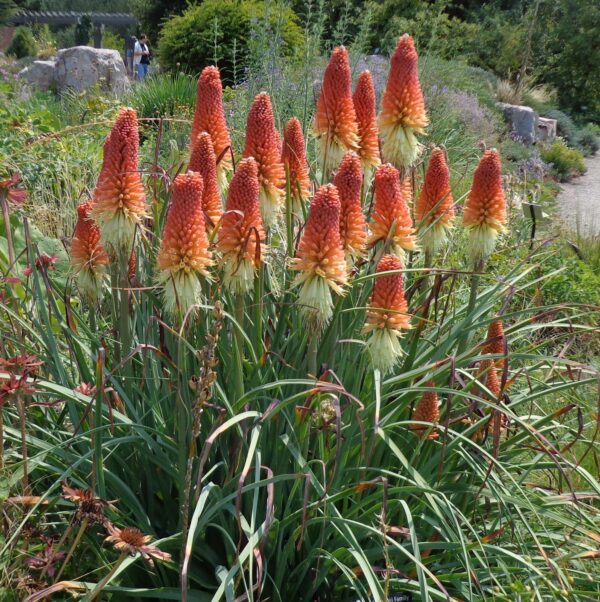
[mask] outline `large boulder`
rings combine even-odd
[[[55,74],[56,87],[59,92],[65,89],[69,88],[81,91],[89,89],[97,85],[103,90],[121,94],[127,91],[131,87],[124,63],[118,51],[110,49],[98,49],[86,46],[77,46],[71,48],[63,49],[58,52],[56,61]]]
[[[29,66],[21,70],[18,75],[22,78],[26,79],[29,84],[33,87],[40,90],[45,91],[55,88],[55,62],[52,58],[51,60],[36,60]]]
[[[557,119],[546,118],[540,117],[538,121],[538,140],[543,141],[551,141],[555,139],[557,134]]]
[[[505,118],[510,125],[513,135],[521,142],[527,145],[533,144],[537,141],[538,127],[538,115],[532,108],[525,106],[514,105],[503,103],[498,103],[499,108],[503,111]]]

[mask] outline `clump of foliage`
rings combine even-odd
[[[576,149],[568,147],[563,140],[558,139],[549,146],[541,150],[541,156],[544,162],[551,164],[551,173],[561,181],[567,181],[573,177],[585,173],[586,169],[583,153]]]
[[[295,15],[291,9],[277,3],[268,3],[257,0],[207,0],[200,5],[191,7],[182,15],[173,18],[163,26],[159,43],[159,51],[162,64],[171,69],[197,73],[208,63],[218,64],[226,80],[243,79],[252,43],[252,32],[258,30],[256,25],[260,23],[261,36],[277,38],[280,53],[290,55],[296,53],[303,45],[303,36]]]
[[[592,155],[600,149],[600,128],[597,124],[589,123],[579,128],[577,132],[576,141],[577,146],[582,149],[585,155]]]
[[[326,243],[339,242],[338,222],[307,226],[315,199],[292,211],[290,170],[281,203],[281,223],[268,232],[269,245],[263,245],[257,225],[235,250],[258,264],[245,297],[226,285],[219,227],[207,235],[200,211],[186,213],[186,203],[176,203],[177,175],[188,160],[166,161],[162,146],[172,147],[169,129],[144,139],[138,162],[138,130],[132,109],[123,110],[101,157],[104,134],[114,121],[112,104],[94,114],[94,120],[55,134],[41,144],[71,144],[62,151],[67,157],[77,153],[103,174],[93,195],[106,211],[98,229],[84,212],[70,261],[94,247],[82,267],[98,262],[97,296],[84,296],[80,272],[65,279],[66,258],[48,253],[28,228],[20,182],[0,174],[3,215],[13,215],[9,225],[4,222],[0,266],[3,274],[0,328],[3,342],[0,367],[3,454],[11,502],[5,506],[5,557],[11,586],[22,598],[67,590],[92,597],[233,600],[388,600],[394,592],[410,592],[415,599],[447,600],[525,599],[532,592],[541,599],[588,601],[596,592],[599,482],[590,469],[599,461],[593,433],[595,422],[587,397],[598,373],[562,351],[576,332],[593,333],[588,309],[561,301],[558,307],[545,306],[536,293],[548,277],[537,273],[547,254],[509,228],[488,261],[477,261],[476,271],[466,233],[457,223],[446,248],[428,257],[415,250],[392,274],[375,273],[381,257],[390,250],[390,239],[375,241],[347,274],[348,284],[333,297],[332,319],[318,329],[309,327],[290,266],[301,250],[313,247],[297,243],[315,225],[329,225]],[[442,90],[429,100],[431,120],[442,120],[452,102],[456,112],[432,132],[446,141],[452,178],[468,188],[479,153],[472,131],[462,140],[460,111],[481,122],[488,116],[472,93]],[[201,245],[205,269],[200,281],[202,295],[188,312],[180,312],[176,286],[157,288],[158,263],[180,245],[183,261]],[[364,324],[400,318],[414,327],[398,340],[399,364],[383,375],[368,352]],[[516,223],[514,211],[506,218],[499,169],[493,174],[493,205],[471,199],[470,218],[494,212],[494,223]],[[105,233],[121,236],[123,228],[106,229],[112,208],[126,204],[137,225],[124,245],[101,248]],[[390,278],[403,311],[369,307],[381,278]],[[354,203],[363,219],[373,220],[372,186],[359,191]],[[54,164],[57,146],[29,166],[22,161],[28,184],[37,169]],[[62,104],[50,105],[44,118],[48,130],[59,129]],[[328,177],[321,175],[310,143],[308,155],[312,182],[325,185]],[[236,208],[220,224],[233,236],[240,222]],[[417,200],[422,187],[421,167],[409,171]],[[16,168],[25,139],[8,141]],[[93,189],[87,174],[73,177],[72,188]],[[240,132],[234,137],[237,173],[242,169]],[[149,111],[172,109],[166,101],[141,103]],[[81,118],[86,97],[73,97],[71,108]],[[275,134],[268,141],[277,163],[280,149]],[[237,193],[253,190],[258,204],[258,179]],[[261,136],[264,126],[249,128],[248,135]],[[52,190],[52,199],[63,201],[63,190]],[[466,196],[453,190],[458,209]],[[172,311],[164,311],[170,289]],[[22,114],[20,127],[33,128]]]
[[[33,56],[35,56],[37,51],[37,47],[35,39],[29,27],[18,27],[10,44],[7,50],[7,54],[18,59]]]
[[[553,110],[549,111],[546,116],[557,121],[557,134],[563,138],[567,143],[573,146],[575,145],[577,136],[577,126],[571,117],[563,111],[554,108]]]
[[[150,118],[160,117],[189,116],[194,107],[196,95],[196,79],[183,73],[160,74],[149,77],[135,87],[128,99],[128,104],[136,108],[140,116]]]
[[[88,14],[84,14],[79,21],[75,27],[74,40],[76,45],[88,45],[90,41],[92,30],[92,23],[91,18]]]

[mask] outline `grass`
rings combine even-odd
[[[33,354],[43,363],[23,380],[34,389],[3,396],[5,532],[0,547],[3,596],[17,600],[48,587],[89,595],[99,584],[109,599],[181,599],[182,582],[191,600],[385,600],[394,592],[411,592],[414,600],[596,600],[598,595],[598,421],[594,399],[598,368],[571,352],[577,341],[598,335],[589,303],[540,295],[568,271],[551,261],[558,256],[542,241],[531,249],[515,208],[509,215],[510,230],[486,266],[473,305],[468,305],[471,279],[467,234],[458,225],[446,250],[435,259],[428,287],[422,286],[423,258],[415,253],[403,273],[414,328],[402,339],[402,362],[386,377],[373,368],[361,330],[374,279],[376,249],[354,272],[346,295],[335,298],[334,318],[318,340],[300,313],[285,248],[295,249],[302,225],[295,222],[292,241],[273,233],[269,263],[257,277],[253,293],[238,303],[221,284],[218,264],[213,270],[213,284],[203,283],[205,299],[192,315],[168,317],[156,281],[156,256],[173,179],[187,159],[188,114],[180,121],[142,122],[141,168],[154,218],[136,242],[137,270],[132,288],[105,282],[102,300],[87,304],[62,265],[34,267],[45,243],[28,223],[45,224],[41,208],[61,201],[60,224],[52,231],[69,237],[78,191],[90,189],[101,160],[100,144],[115,108],[109,104],[74,131],[71,118],[57,124],[59,134],[27,146],[17,137],[10,166],[23,172],[31,196],[24,212],[14,211],[13,226],[17,267],[0,258],[4,278],[0,308],[3,359]],[[441,97],[430,103],[431,141],[447,145],[455,200],[462,205],[478,155],[477,135]],[[150,570],[139,555],[125,557],[105,541],[108,521],[118,528],[133,526],[152,536],[156,547],[173,556]],[[508,357],[499,395],[493,395],[480,371],[487,326],[500,316],[505,326]],[[143,85],[137,107],[187,107],[193,85],[183,80],[172,106],[158,78]],[[436,392],[440,401],[440,420],[427,426],[438,438],[417,438],[412,411],[425,392]],[[241,149],[250,89],[225,92],[236,150]],[[61,488],[65,481],[115,505],[100,508],[101,524],[95,524]],[[271,80],[285,98],[273,96],[279,125],[293,109],[304,110],[305,98],[286,81]],[[466,102],[489,89],[466,68],[452,73],[432,59],[423,67],[470,85]],[[56,173],[58,144],[65,144],[63,173]],[[40,558],[56,570],[34,570]],[[0,384],[8,383],[8,368],[0,367]],[[37,180],[34,166],[53,175]],[[363,208],[369,214],[371,197],[367,190]],[[25,400],[25,429],[18,412]],[[50,540],[51,557],[42,557]]]

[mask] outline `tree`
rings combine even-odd
[[[7,23],[11,16],[16,12],[17,8],[13,0],[0,0],[0,25]]]
[[[16,57],[17,59],[35,55],[37,50],[36,42],[31,31],[28,27],[18,27],[11,43],[7,50],[7,54]]]

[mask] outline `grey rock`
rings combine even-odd
[[[538,140],[543,141],[551,141],[555,139],[557,134],[557,120],[553,119],[540,117],[538,121]]]
[[[510,125],[513,134],[518,140],[527,145],[533,144],[537,141],[538,127],[538,114],[531,108],[526,106],[512,105],[504,103],[498,103],[498,107],[503,111],[505,118]]]
[[[36,60],[29,66],[21,70],[18,75],[21,78],[26,79],[31,86],[39,90],[46,91],[55,88],[55,59],[50,60]]]
[[[79,91],[87,90],[97,85],[103,90],[112,92],[119,95],[129,90],[130,84],[124,63],[119,52],[111,49],[98,49],[86,46],[78,46],[70,48],[59,50],[56,61],[55,79],[58,92],[69,88]]]

